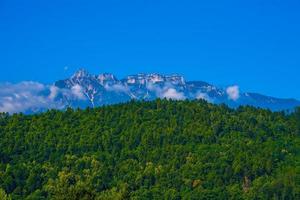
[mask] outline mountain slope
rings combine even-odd
[[[158,74],[140,74],[128,76],[122,80],[118,80],[113,74],[101,74],[97,76],[91,75],[83,69],[74,74],[71,78],[65,80],[57,81],[54,85],[61,89],[71,89],[75,87],[80,87],[82,92],[86,98],[79,103],[69,98],[72,106],[76,105],[84,108],[87,104],[92,107],[108,104],[112,104],[121,102],[125,102],[131,99],[144,100],[153,100],[157,98],[163,98],[179,100],[186,99],[204,99],[213,103],[224,103],[230,106],[235,107],[242,105],[250,105],[258,107],[267,108],[274,110],[279,110],[292,109],[297,106],[300,106],[300,102],[294,99],[281,99],[262,95],[254,93],[240,93],[238,87],[232,87],[232,91],[228,89],[219,88],[203,81],[187,81],[181,76],[177,75],[165,76]]]
[[[33,82],[24,82],[17,84],[4,84],[0,85],[0,112],[17,113],[15,112],[34,113],[41,112],[50,109],[65,109],[68,107],[78,108],[94,107],[131,101],[131,99],[147,101],[162,98],[178,100],[189,99],[203,99],[209,102],[217,104],[223,103],[233,107],[237,107],[241,105],[249,105],[257,107],[266,108],[276,111],[281,110],[293,110],[296,106],[300,106],[300,102],[294,99],[281,99],[254,93],[242,93],[237,86],[230,86],[226,88],[219,88],[211,84],[201,81],[187,81],[180,75],[172,75],[166,76],[154,73],[150,74],[142,74],[131,75],[121,79],[116,78],[113,74],[105,73],[97,75],[90,74],[85,70],[79,70],[68,79],[56,81],[53,85],[45,85]]]

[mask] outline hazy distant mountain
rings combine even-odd
[[[78,88],[84,98],[75,100],[66,96],[64,97],[57,97],[66,99],[66,104],[68,103],[72,106],[86,107],[87,106],[93,107],[105,104],[111,104],[129,101],[130,99],[145,100],[152,100],[158,98],[164,98],[180,100],[185,99],[204,99],[213,103],[224,103],[234,107],[241,105],[249,105],[276,110],[291,109],[300,105],[300,102],[294,99],[281,99],[254,93],[240,93],[238,86],[233,86],[226,88],[220,88],[202,81],[186,81],[181,75],[174,75],[166,76],[159,74],[143,74],[131,75],[119,80],[112,74],[105,73],[98,75],[92,75],[84,70],[78,70],[73,76],[68,79],[55,82],[55,86],[60,89],[67,89]]]
[[[275,110],[283,110],[292,109],[297,106],[300,106],[300,102],[294,99],[283,99],[266,96],[254,93],[244,93],[240,92],[238,86],[232,86],[225,88],[220,88],[202,81],[186,81],[181,75],[173,75],[167,76],[155,73],[151,74],[140,74],[128,76],[122,79],[118,79],[112,74],[106,73],[98,75],[89,74],[86,70],[80,70],[68,79],[56,81],[52,86],[46,86],[40,83],[28,82],[19,83],[21,84],[0,86],[3,90],[0,93],[0,111],[13,113],[18,112],[32,113],[46,110],[52,108],[59,109],[63,109],[70,106],[74,108],[96,107],[97,106],[126,102],[132,99],[141,100],[153,100],[157,98],[163,98],[179,100],[188,99],[203,99],[216,104],[224,103],[232,107],[236,107],[240,105],[248,105]]]

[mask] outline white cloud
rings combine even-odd
[[[163,89],[157,85],[154,84],[150,82],[149,81],[146,85],[146,87],[148,90],[156,93],[156,96],[160,96],[162,92]]]
[[[162,93],[162,97],[165,98],[169,99],[180,100],[185,99],[184,93],[180,92],[179,93],[176,89],[172,88],[170,88],[166,90]]]
[[[129,90],[127,87],[121,84],[116,84],[110,85],[106,84],[104,87],[107,91],[122,92],[123,92],[127,93]]]
[[[235,85],[233,86],[231,86],[227,87],[226,92],[228,96],[228,98],[234,101],[238,100],[240,96],[239,86]]]
[[[84,94],[83,89],[80,85],[76,84],[77,85],[74,85],[71,89],[72,94],[75,95],[76,98],[81,99],[85,99],[85,98]]]
[[[23,94],[23,95],[27,93],[37,93],[45,89],[45,87],[43,84],[36,82],[29,81],[25,81],[16,84],[8,83],[0,84],[0,96],[2,96],[8,94]]]
[[[50,98],[52,100],[56,98],[59,92],[59,88],[55,86],[50,86],[49,90],[50,89],[49,99]]]
[[[10,112],[8,113],[24,112],[29,109],[35,109],[52,108],[56,107],[52,99],[43,93],[50,89],[41,83],[33,82],[23,82],[15,84],[7,83],[0,85],[0,112]],[[51,91],[50,94],[51,97]]]
[[[186,98],[183,92],[180,92],[178,91],[169,84],[165,84],[164,87],[160,87],[159,85],[156,85],[152,83],[147,83],[146,87],[147,87],[148,90],[153,92],[155,93],[157,97],[162,98],[172,99],[177,100],[182,100]]]
[[[8,83],[4,83],[0,84],[0,112],[16,113],[21,112],[25,112],[29,110],[39,110],[55,108],[56,109],[61,109],[66,105],[61,101],[56,101],[56,97],[60,94],[62,94],[70,99],[77,99],[81,100],[85,98],[82,87],[78,85],[76,85],[70,89],[61,89],[57,87],[52,85],[53,86],[46,85],[36,82],[28,81],[17,83],[16,84]]]
[[[196,99],[203,99],[209,102],[213,102],[213,101],[208,95],[208,94],[202,92],[198,92],[196,95]]]

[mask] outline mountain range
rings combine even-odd
[[[177,75],[163,75],[155,73],[130,75],[120,80],[112,74],[108,73],[93,75],[83,69],[81,69],[67,79],[57,81],[52,85],[45,85],[34,82],[23,82],[17,85],[8,84],[0,86],[1,91],[0,92],[0,111],[13,113],[17,112],[32,113],[40,112],[49,109],[64,109],[68,107],[79,108],[94,107],[125,102],[132,100],[153,100],[159,98],[164,98],[176,100],[193,99],[203,99],[209,102],[217,104],[224,103],[231,107],[237,107],[241,105],[249,105],[257,107],[266,108],[274,111],[285,110],[290,110],[300,105],[300,101],[293,99],[283,99],[271,97],[256,93],[240,92],[239,87],[235,85],[224,88],[217,87],[206,82],[200,81],[186,81],[183,76]]]

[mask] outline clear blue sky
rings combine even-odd
[[[203,80],[221,86],[233,84],[238,84],[243,91],[253,91],[279,97],[293,97],[300,100],[300,1],[281,0],[221,1],[211,0],[207,1],[171,0],[158,1],[154,0],[117,1],[113,0],[97,1],[53,0],[49,1],[33,0],[0,0],[0,82],[18,82],[24,80],[30,80],[49,83],[66,77],[82,66],[92,73],[110,72],[115,74],[119,77],[140,72],[180,73],[190,80]],[[64,70],[67,65],[69,70]]]

